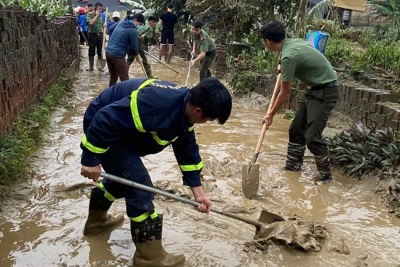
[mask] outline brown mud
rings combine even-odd
[[[256,95],[245,99],[234,99],[233,114],[224,127],[213,123],[196,126],[196,132],[205,166],[203,173],[203,183],[215,207],[257,220],[262,208],[286,217],[286,222],[264,227],[265,235],[255,237],[255,227],[214,213],[201,214],[190,206],[156,197],[155,203],[159,212],[164,214],[163,242],[167,251],[186,254],[186,266],[297,266],[301,267],[316,266],[397,266],[400,262],[400,221],[387,212],[383,202],[374,193],[375,181],[367,180],[360,182],[346,177],[335,171],[335,180],[328,185],[316,186],[311,177],[316,170],[311,155],[307,153],[307,158],[302,172],[294,173],[283,170],[289,122],[279,115],[275,118],[273,126],[267,133],[257,162],[260,166],[260,186],[257,196],[251,200],[244,198],[241,189],[241,167],[251,160],[261,127],[260,121],[266,110],[267,99]],[[107,86],[109,77],[106,71],[86,72],[87,59],[83,59],[75,84],[76,95],[70,100],[76,104],[76,110],[68,110],[61,107],[52,115],[52,127],[46,137],[45,145],[34,158],[31,176],[23,183],[14,186],[9,198],[2,204],[0,215],[0,261],[2,267],[15,266],[129,266],[135,248],[132,242],[127,217],[122,227],[90,237],[84,237],[82,233],[87,214],[90,190],[95,184],[80,176],[80,150],[79,145],[82,134],[82,116],[91,99]],[[183,196],[191,197],[191,191],[182,185],[181,175],[170,148],[156,155],[145,156],[143,160],[157,186]],[[154,75],[181,85],[185,83],[188,63],[174,57],[171,66],[179,71],[179,75],[150,59]],[[125,214],[124,200],[116,200],[111,209],[111,213]],[[135,62],[130,71],[132,77],[142,75],[140,66]],[[198,82],[198,72],[192,67],[190,86]],[[311,252],[307,253],[297,250],[296,246]],[[326,129],[334,133],[338,129]],[[340,119],[337,125],[343,126]]]

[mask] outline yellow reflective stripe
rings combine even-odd
[[[139,216],[135,217],[131,217],[130,219],[134,222],[141,222],[145,220],[149,217],[152,219],[155,219],[158,215],[157,211],[156,210],[151,214],[148,213],[150,212],[146,212]]]
[[[142,123],[139,116],[137,104],[137,98],[138,90],[137,90],[133,92],[132,91],[131,98],[131,103],[130,103],[132,115],[136,129],[140,132],[142,132],[144,133],[145,131],[143,127]]]
[[[193,131],[195,127],[196,126],[191,126],[193,127],[189,127],[188,130],[189,131]]]
[[[99,185],[98,185],[101,190],[104,191],[104,196],[110,201],[115,201],[115,197],[112,196],[105,188],[102,182],[100,182]]]
[[[109,148],[103,149],[105,148],[100,148],[93,145],[89,142],[88,143],[87,138],[85,134],[84,134],[81,141],[83,145],[84,146],[90,151],[94,153],[100,154],[105,153],[108,149]]]
[[[158,214],[156,210],[150,215],[151,220],[152,219],[156,219],[154,218],[158,217]]]
[[[154,82],[156,79],[148,79],[142,83],[139,87],[138,90],[139,90]]]
[[[180,167],[182,171],[196,171],[201,170],[202,167],[203,169],[204,164],[202,160],[199,164],[195,165],[179,165],[179,167]]]
[[[140,85],[138,89],[132,92],[131,97],[130,107],[131,107],[132,118],[133,118],[136,129],[140,132],[145,132],[145,130],[140,119],[137,102],[137,97],[139,90],[140,90],[150,84],[156,80],[154,79],[148,79]]]
[[[174,142],[178,137],[178,136],[173,139],[170,141],[168,141],[160,139],[155,131],[152,131],[151,133],[154,139],[159,145],[163,146],[167,145],[171,142]]]

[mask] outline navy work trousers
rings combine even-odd
[[[114,145],[102,156],[101,161],[102,166],[106,172],[147,186],[153,186],[150,176],[139,155],[133,151],[131,147],[121,143],[121,144]],[[126,206],[126,210],[128,217],[133,218],[140,216],[147,212],[151,215],[155,210],[153,203],[154,195],[152,193],[105,179],[104,178],[103,184],[107,192],[117,199],[121,198],[125,198]]]

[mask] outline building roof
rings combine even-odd
[[[346,9],[348,9],[363,12],[367,11],[366,10],[366,6],[367,0],[335,0],[334,2],[334,6]],[[311,2],[315,4],[319,3],[323,0],[311,0],[308,2]]]

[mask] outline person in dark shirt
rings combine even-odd
[[[174,28],[177,23],[178,23],[178,19],[177,15],[173,13],[174,8],[174,4],[170,2],[167,6],[167,12],[163,13],[160,18],[160,23],[162,26],[161,42],[159,52],[159,59],[161,60],[164,52],[164,48],[167,44],[167,40],[168,42],[168,53],[166,57],[166,62],[169,64],[172,56],[174,41]]]
[[[205,79],[191,89],[167,82],[153,79],[139,78],[119,83],[105,90],[91,102],[85,113],[83,121],[83,136],[80,147],[83,151],[81,159],[81,175],[98,182],[102,167],[108,173],[149,186],[153,186],[150,176],[141,159],[144,156],[158,153],[171,145],[182,174],[183,185],[189,186],[198,204],[198,211],[208,213],[211,209],[211,201],[207,196],[202,186],[200,176],[203,165],[194,130],[194,124],[217,120],[222,125],[229,119],[232,107],[232,98],[226,87],[216,78]],[[185,260],[184,255],[169,254],[164,249],[162,243],[162,232],[163,218],[157,211],[153,203],[154,195],[152,193],[112,181],[104,178],[96,188],[92,189],[89,205],[89,213],[84,229],[84,235],[92,235],[123,222],[123,215],[113,216],[107,213],[115,199],[125,198],[126,212],[130,220],[131,233],[136,249],[133,259],[133,267],[154,266],[182,266]]]

